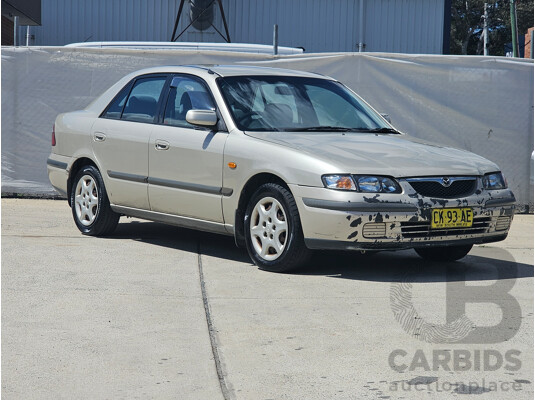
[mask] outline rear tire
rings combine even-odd
[[[119,221],[120,215],[114,212],[111,208],[102,177],[98,169],[91,165],[88,165],[81,168],[76,175],[73,184],[70,196],[72,212],[74,220],[79,230],[84,234],[92,236],[102,236],[110,234],[114,231]]]
[[[415,248],[416,253],[423,258],[427,260],[434,261],[455,261],[460,259],[464,257],[469,253],[473,246],[474,245],[465,245],[461,246],[434,247],[419,248]]]
[[[298,209],[294,198],[289,190],[279,184],[268,183],[259,187],[250,199],[244,218],[244,230],[247,250],[252,260],[260,269],[272,272],[285,272],[293,269],[306,262],[310,254],[310,250],[305,246]]]

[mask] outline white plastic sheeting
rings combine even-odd
[[[127,73],[149,66],[188,64],[242,64],[280,67],[316,72],[337,78],[357,92],[379,111],[389,114],[397,128],[419,138],[471,151],[498,163],[504,172],[521,206],[533,206],[533,188],[530,184],[530,160],[533,149],[533,62],[503,58],[412,55],[377,53],[329,53],[273,57],[269,55],[221,52],[150,51],[106,49],[47,48],[2,48],[2,193],[22,193],[36,195],[54,194],[46,174],[46,160],[49,153],[52,125],[57,114],[82,108]]]
[[[110,41],[112,42],[90,42],[74,43],[65,45],[65,47],[88,48],[116,48],[147,51],[156,50],[169,50],[192,51],[218,51],[252,53],[273,54],[273,45],[238,43],[217,43],[195,42],[147,42],[149,41],[132,42]],[[304,49],[279,46],[277,48],[279,55],[302,54]]]

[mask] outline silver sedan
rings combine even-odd
[[[67,196],[77,228],[86,235],[110,235],[123,215],[130,216],[234,236],[237,244],[246,247],[253,262],[261,268],[272,271],[285,271],[304,263],[314,249],[371,251],[413,248],[426,259],[452,261],[464,257],[474,244],[505,240],[513,217],[515,198],[497,164],[469,152],[427,143],[400,132],[356,94],[335,79],[310,73],[279,69],[238,66],[165,66],[138,71],[123,78],[83,110],[62,114],[57,117],[52,135],[52,151],[47,162],[49,178],[56,190]]]

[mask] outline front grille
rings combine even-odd
[[[454,180],[456,178],[450,178],[452,182],[450,186],[446,187],[441,184],[439,180],[435,179],[431,180],[408,180],[409,183],[417,193],[423,196],[435,198],[456,198],[467,197],[475,192],[477,181],[476,177],[472,179]]]
[[[430,222],[426,221],[420,222],[401,222],[401,228],[403,239],[425,238],[429,238],[443,236],[470,235],[473,234],[482,234],[487,232],[491,221],[491,217],[480,217],[474,219],[472,227],[468,228],[455,228],[431,229]]]

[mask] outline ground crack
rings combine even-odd
[[[232,398],[231,393],[228,388],[225,379],[223,372],[216,339],[216,331],[213,325],[206,292],[202,261],[200,241],[198,239],[197,244],[198,267],[200,284],[203,302],[210,341],[212,351],[219,383],[224,400],[229,400]]]

